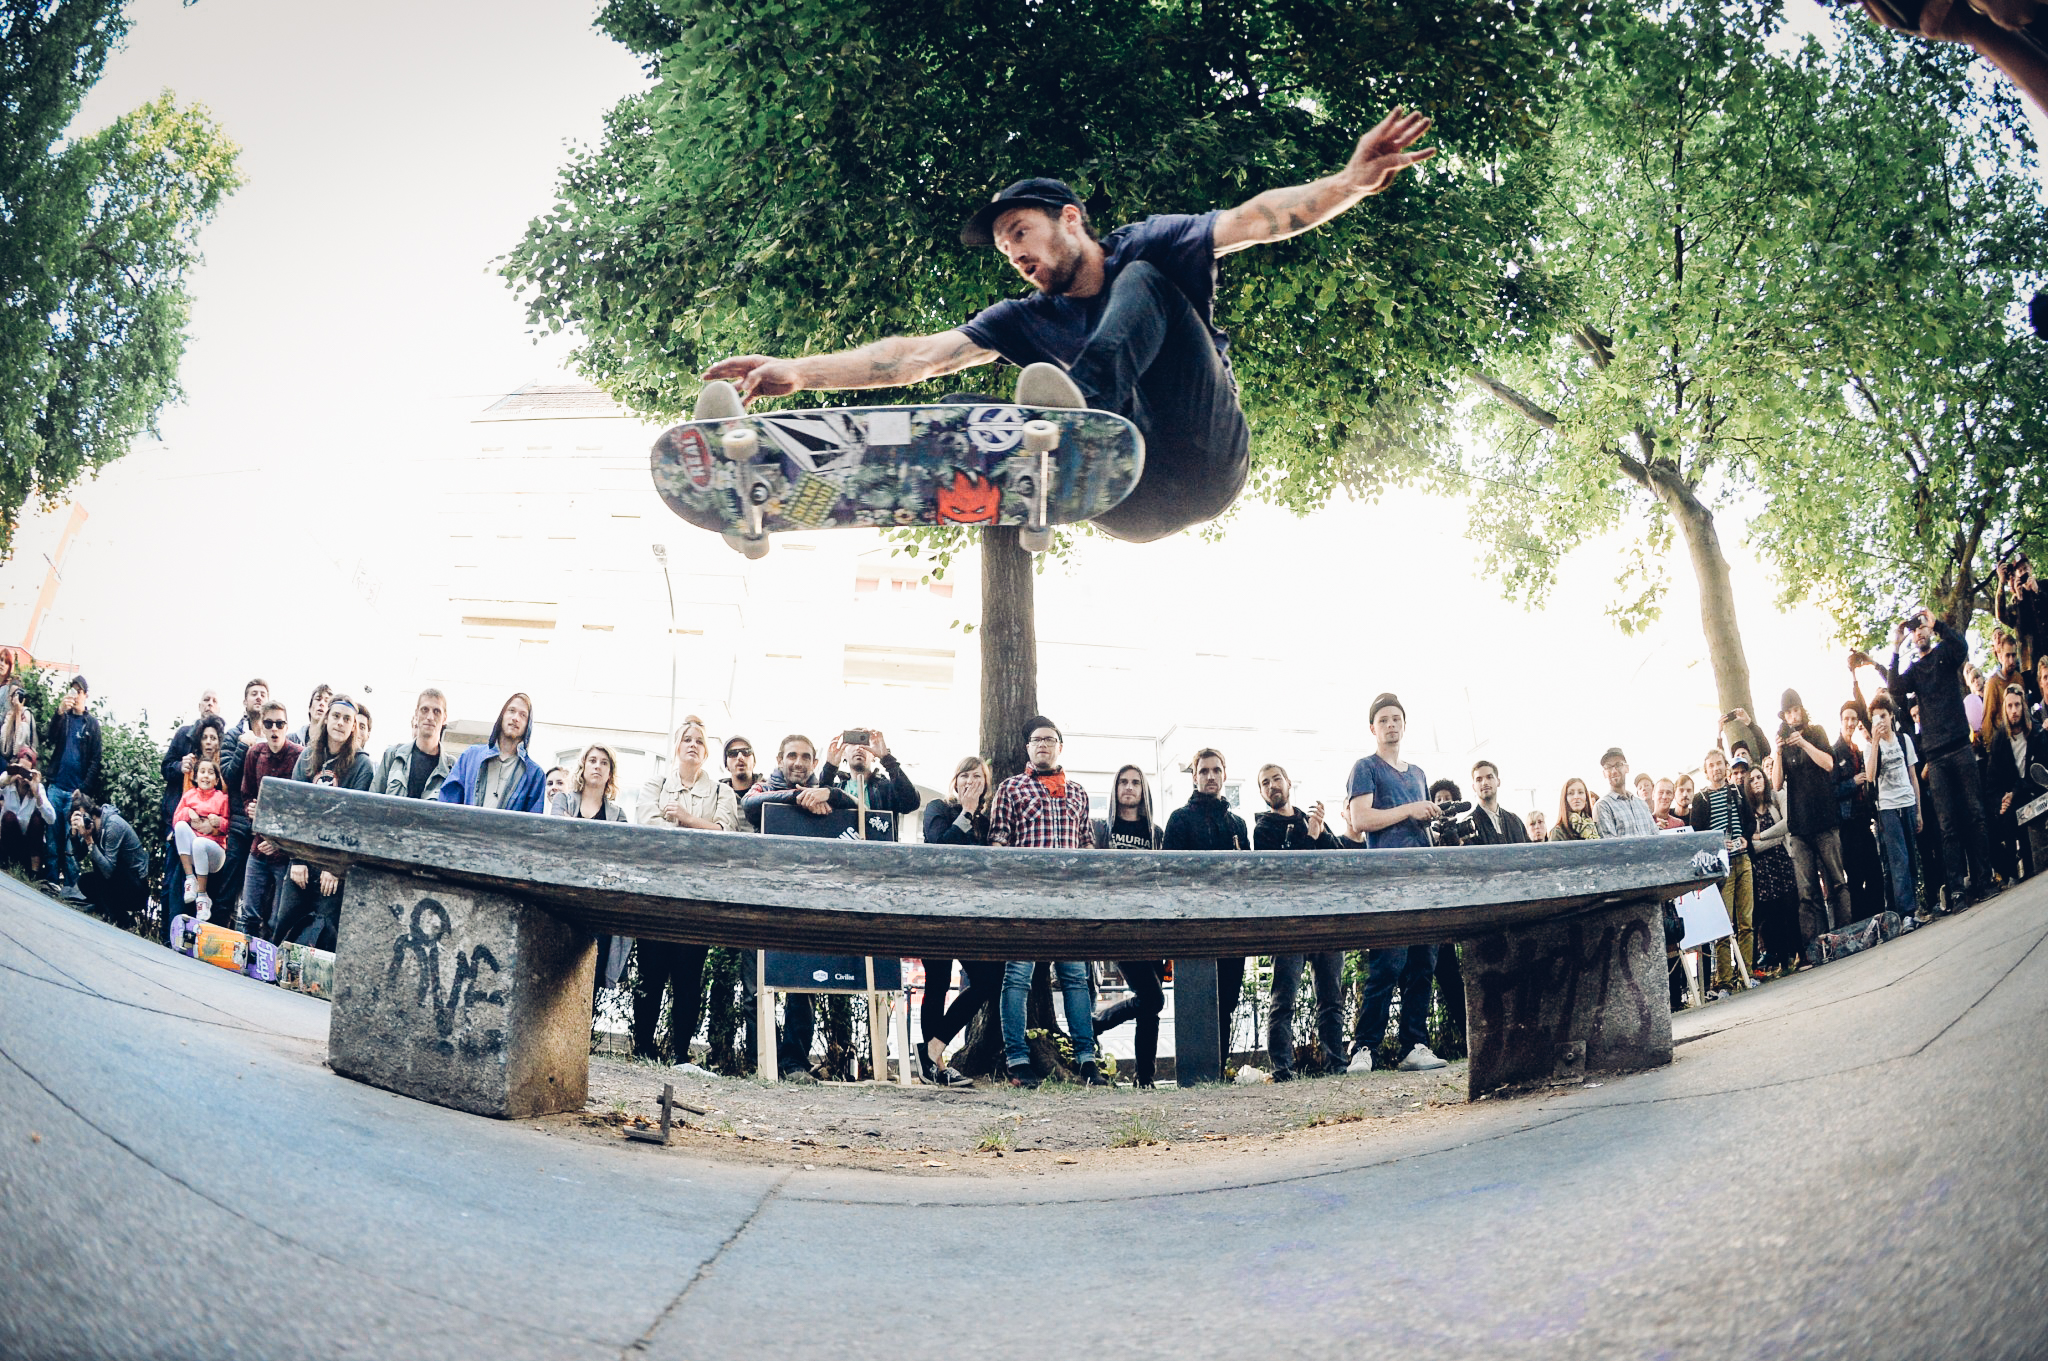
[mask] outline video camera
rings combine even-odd
[[[1469,801],[1454,801],[1439,802],[1437,818],[1430,823],[1431,838],[1439,845],[1458,845],[1464,842],[1472,830],[1470,814],[1473,804]]]

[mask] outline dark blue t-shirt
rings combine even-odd
[[[978,346],[996,351],[1019,368],[1034,362],[1050,362],[1069,369],[1099,322],[1113,282],[1124,265],[1140,260],[1149,262],[1180,288],[1208,327],[1218,353],[1227,359],[1228,338],[1213,325],[1213,302],[1217,276],[1213,237],[1215,212],[1196,215],[1155,215],[1112,232],[1101,240],[1105,255],[1103,288],[1088,298],[1041,294],[996,303],[959,328]]]
[[[1384,810],[1428,799],[1428,782],[1421,767],[1411,762],[1402,773],[1374,753],[1359,759],[1352,768],[1347,787],[1347,799],[1370,793],[1374,808]],[[1425,826],[1411,819],[1368,834],[1368,843],[1372,848],[1427,847],[1430,843]]]

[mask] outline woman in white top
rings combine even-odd
[[[675,734],[674,759],[666,772],[649,778],[642,786],[635,813],[637,823],[692,831],[735,832],[740,824],[739,803],[730,785],[719,782],[705,766],[710,747],[703,721],[694,715],[685,718]],[[665,991],[672,989],[667,1036],[668,1061],[679,1064],[690,1060],[689,1044],[698,1028],[705,994],[703,968],[709,947],[644,940],[637,941],[638,972],[632,1029],[635,1056],[662,1058],[655,1039]]]
[[[1920,912],[1912,858],[1913,848],[1923,827],[1916,767],[1917,755],[1910,737],[1897,729],[1897,713],[1890,698],[1881,694],[1871,706],[1871,725],[1862,742],[1865,768],[1855,778],[1876,788],[1878,846],[1893,910],[1922,922],[1929,919]]]

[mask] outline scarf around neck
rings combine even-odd
[[[1067,781],[1063,769],[1058,769],[1049,773],[1042,773],[1035,770],[1030,772],[1033,778],[1041,784],[1049,795],[1056,800],[1065,798],[1067,791]]]

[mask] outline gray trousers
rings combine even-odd
[[[1275,954],[1268,1022],[1268,1052],[1275,1074],[1293,1071],[1295,1052],[1294,1012],[1304,965],[1311,969],[1316,993],[1316,1026],[1325,1066],[1334,1072],[1349,1059],[1344,1037],[1344,1001],[1341,985],[1343,951],[1332,951],[1309,954]]]
[[[1803,941],[1809,944],[1820,934],[1848,924],[1850,916],[1847,882],[1841,851],[1839,830],[1832,830],[1812,836],[1791,836],[1787,838],[1787,847],[1794,866],[1798,894],[1800,931]],[[1819,872],[1824,870],[1827,881],[1825,892],[1819,880]]]

